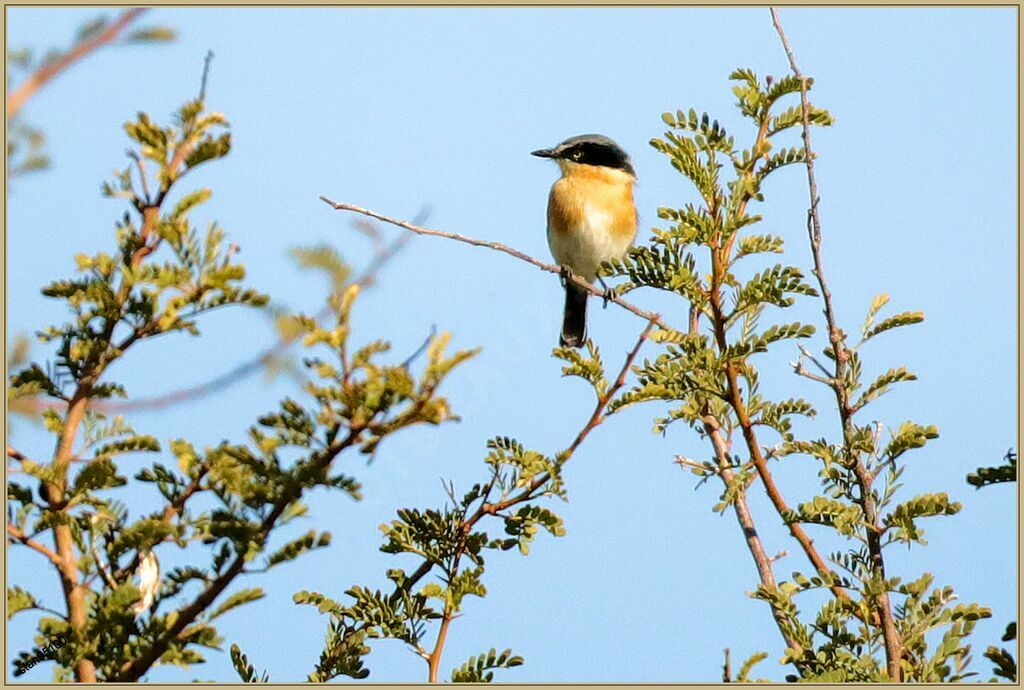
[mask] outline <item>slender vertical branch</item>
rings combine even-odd
[[[773,588],[777,585],[772,568],[772,560],[767,554],[757,530],[749,507],[745,491],[740,491],[733,502],[733,509],[756,567],[760,583],[768,588]],[[724,437],[721,429],[713,417],[707,415],[703,423],[705,432],[711,439],[721,479],[726,487],[731,486],[736,481],[735,474],[730,466],[728,453],[729,443]],[[772,603],[771,609],[778,628],[787,646],[798,653],[802,651],[802,646],[786,631],[783,612]]]
[[[439,629],[437,641],[433,652],[429,655],[428,662],[428,682],[433,683],[438,682],[438,678],[441,656],[450,624],[453,618],[452,612],[446,606]]]
[[[739,375],[735,361],[730,361],[725,364],[726,381],[725,399],[735,414],[750,456],[770,500],[777,513],[782,517],[790,533],[797,541],[812,564],[819,573],[832,574],[831,569],[800,524],[785,517],[791,510],[776,483],[768,465],[746,406],[739,383]],[[722,287],[727,271],[727,256],[716,247],[712,247],[712,272],[709,299],[712,312],[712,327],[719,352],[725,352],[728,347],[726,328],[727,319],[722,304]],[[837,598],[849,601],[849,594],[831,578],[830,589]]]
[[[199,101],[204,101],[206,95],[207,85],[210,68],[214,54],[212,49],[208,50],[204,58],[204,65],[201,78],[201,83],[198,98]]]
[[[88,405],[91,383],[88,379],[80,384],[70,402],[55,449],[53,465],[57,475],[63,478],[55,482],[47,481],[43,483],[43,493],[50,509],[58,512],[64,510],[65,502],[67,468],[74,453],[74,445]],[[88,616],[84,589],[79,580],[75,544],[71,528],[66,519],[58,522],[53,527],[54,541],[59,560],[56,565],[68,613],[68,620],[74,632],[80,636],[87,626]],[[95,663],[90,658],[82,657],[75,662],[75,678],[77,682],[97,682]]]
[[[779,36],[793,73],[800,82],[802,130],[810,202],[807,225],[816,278],[819,284],[834,362],[834,375],[828,384],[835,394],[842,425],[846,455],[858,484],[859,500],[866,522],[866,541],[873,571],[882,584],[886,579],[881,540],[882,530],[872,487],[874,476],[863,463],[858,452],[852,448],[855,426],[853,420],[854,409],[851,405],[845,381],[849,354],[846,348],[843,334],[837,323],[829,289],[823,271],[821,255],[821,226],[818,208],[820,199],[814,172],[814,154],[811,146],[809,114],[810,108],[807,96],[807,80],[798,67],[793,51],[774,8],[770,8],[773,24]],[[901,663],[903,647],[896,625],[888,592],[884,589],[874,597],[874,604],[880,618],[884,641],[889,678],[896,683],[902,680]]]

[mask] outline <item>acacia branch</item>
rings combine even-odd
[[[800,524],[787,518],[790,508],[777,485],[766,460],[743,396],[739,381],[739,370],[736,362],[730,359],[725,362],[726,387],[724,398],[735,414],[752,462],[755,467],[771,503],[818,573],[826,575],[832,571]],[[722,287],[725,283],[732,244],[735,239],[735,233],[724,246],[720,243],[711,245],[711,258],[712,270],[708,298],[711,309],[711,324],[715,343],[720,353],[725,353],[729,346],[727,338],[728,319],[724,313]],[[759,128],[753,150],[760,151],[766,136],[768,118],[766,114]],[[850,597],[840,585],[833,583],[829,587],[837,598],[849,601]],[[709,214],[716,219],[719,214],[718,205],[711,205]],[[746,212],[746,203],[745,199],[737,211],[737,217]]]
[[[566,450],[561,453],[563,463],[569,459],[592,431],[604,422],[607,417],[606,410],[607,406],[617,392],[624,386],[628,371],[643,344],[647,340],[656,322],[650,320],[626,358],[614,383],[603,395],[599,395],[594,411],[586,424],[580,431]],[[531,499],[535,497],[535,492],[552,478],[549,473],[542,473],[536,477],[517,495],[495,503],[483,503],[473,518],[468,523],[465,529],[469,529],[485,514],[495,514],[500,511]]]
[[[207,586],[191,603],[178,610],[176,620],[133,660],[125,663],[107,682],[137,682],[168,649],[172,643],[196,618],[202,614],[233,581],[236,577],[243,573],[246,562],[246,554],[241,552],[236,554],[230,566]],[[288,506],[301,496],[301,487],[295,485],[277,499],[272,510],[261,523],[257,535],[261,541],[265,541]],[[321,470],[329,466],[338,455],[348,448],[357,444],[365,427],[353,427],[344,439],[327,449],[315,464],[317,470]]]
[[[281,336],[274,345],[251,359],[236,366],[226,372],[197,385],[183,387],[154,396],[123,401],[93,401],[91,409],[112,414],[122,414],[127,412],[161,410],[175,405],[203,398],[231,387],[268,367],[287,352],[296,341],[295,337]],[[379,246],[373,258],[353,282],[361,288],[374,286],[381,271],[405,246],[414,235],[403,233],[396,236],[389,244]],[[37,414],[46,409],[58,407],[56,403],[36,398],[22,402],[28,413]],[[332,311],[331,305],[325,305],[316,316],[318,320],[328,317]],[[418,214],[416,222],[422,222],[421,217],[425,220],[427,209]]]
[[[7,522],[7,532],[10,538],[15,542],[20,543],[36,551],[45,556],[55,565],[59,567],[62,563],[58,554],[41,543],[33,539],[16,527]]]
[[[40,89],[65,70],[101,47],[115,40],[123,30],[138,18],[147,8],[131,8],[122,12],[120,16],[102,31],[93,37],[78,43],[65,53],[43,65],[25,79],[21,84],[8,94],[6,111],[8,120],[12,119],[26,102]]]
[[[626,376],[644,342],[649,338],[655,324],[653,320],[648,323],[627,355],[614,383],[605,394],[599,396],[594,412],[566,450],[562,454],[562,463],[567,462],[589,434],[608,417],[604,412],[608,404],[614,396],[625,384]],[[489,486],[480,507],[470,516],[464,519],[461,524],[462,535],[468,535],[479,521],[488,515],[495,515],[508,508],[536,497],[536,491],[552,478],[548,473],[541,473],[517,495],[498,502],[490,503],[488,497],[494,481]],[[424,560],[415,571],[408,575],[389,597],[389,601],[393,606],[400,601],[403,593],[410,592],[417,583],[431,572],[437,563],[430,560]],[[366,629],[364,624],[358,630]],[[443,646],[443,638],[439,638]]]
[[[818,205],[820,200],[814,172],[814,154],[811,146],[809,114],[810,108],[807,96],[807,80],[798,67],[793,51],[774,8],[770,8],[773,24],[779,36],[793,73],[800,82],[802,130],[810,202],[807,225],[814,265],[814,270],[820,289],[828,332],[834,358],[835,373],[827,383],[834,392],[843,428],[844,442],[859,489],[859,502],[865,516],[867,545],[873,569],[882,582],[886,581],[878,512],[872,488],[874,476],[867,468],[856,451],[851,449],[855,428],[853,420],[854,409],[850,404],[845,375],[849,356],[842,332],[837,323],[829,289],[823,271],[821,255],[821,227]],[[888,673],[891,682],[900,682],[902,678],[901,659],[903,655],[903,646],[896,625],[888,592],[884,590],[872,598],[880,619],[885,647]]]
[[[548,264],[503,243],[482,240],[462,234],[425,228],[419,225],[384,215],[375,211],[349,204],[334,201],[321,194],[320,199],[336,210],[348,211],[367,216],[392,225],[403,228],[417,234],[444,238],[505,253],[550,273],[561,275],[561,268],[552,264]],[[607,298],[609,302],[613,302],[627,310],[665,329],[669,328],[657,314],[643,310],[617,296]],[[573,274],[569,279],[578,286],[591,294],[602,298],[606,297],[606,291]]]
[[[774,589],[776,584],[772,568],[773,559],[767,555],[750,511],[745,490],[739,492],[732,503],[736,517],[744,536],[748,549],[755,564],[761,584],[767,588]],[[728,457],[729,443],[723,436],[721,429],[713,417],[707,416],[703,422],[705,432],[711,439],[719,469],[719,474],[725,487],[730,487],[736,480]],[[786,632],[786,622],[784,612],[772,603],[771,611],[786,645],[799,653],[803,648],[793,637]]]

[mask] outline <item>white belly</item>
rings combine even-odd
[[[632,243],[632,237],[621,233],[615,234],[609,231],[614,220],[611,214],[589,207],[584,209],[584,219],[580,226],[565,233],[555,232],[549,227],[547,232],[548,242],[553,257],[559,265],[567,265],[573,272],[589,281],[595,280],[598,268],[602,262],[623,257]]]

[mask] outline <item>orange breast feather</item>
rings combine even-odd
[[[617,238],[633,240],[637,229],[637,219],[632,190],[632,179],[627,180],[625,174],[615,171],[611,173],[591,166],[579,166],[578,170],[559,179],[553,186],[549,197],[548,212],[549,227],[554,233],[567,234],[585,231],[589,213],[591,218],[596,213],[606,216],[609,222],[604,230]]]

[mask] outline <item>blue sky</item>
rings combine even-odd
[[[404,8],[158,9],[145,19],[179,30],[173,45],[105,48],[47,87],[22,112],[47,133],[53,168],[13,182],[7,218],[8,334],[31,332],[64,316],[59,306],[38,294],[47,279],[72,273],[74,252],[108,250],[121,206],[97,193],[129,143],[120,125],[141,109],[162,120],[197,90],[204,53],[215,50],[207,102],[233,122],[233,152],[189,181],[215,190],[195,221],[217,220],[241,247],[251,283],[291,309],[318,310],[326,286],[291,263],[288,248],[328,241],[357,267],[370,258],[369,246],[346,217],[316,199],[321,194],[407,219],[429,204],[431,226],[501,241],[548,261],[543,210],[555,168],[527,154],[578,133],[601,132],[617,140],[635,159],[642,241],[657,222],[656,207],[696,201],[693,191],[646,142],[664,132],[660,113],[678,108],[710,111],[741,141],[752,135],[734,107],[727,75],[738,66],[781,77],[789,68],[766,8]],[[890,571],[913,578],[924,571],[995,611],[975,635],[976,657],[1016,615],[1015,494],[1009,485],[976,492],[962,477],[978,465],[995,464],[1016,439],[1016,17],[1013,8],[783,8],[780,14],[803,70],[816,78],[813,101],[832,110],[837,125],[814,134],[828,276],[840,320],[853,331],[877,292],[889,292],[892,312],[922,308],[926,323],[879,339],[864,351],[869,374],[904,364],[920,377],[879,401],[869,412],[892,428],[907,419],[940,426],[941,438],[908,458],[905,494],[947,490],[965,505],[961,515],[927,523],[929,547],[890,551]],[[757,674],[781,680],[779,638],[765,606],[746,597],[757,577],[733,517],[710,512],[719,495],[671,462],[676,453],[704,459],[711,450],[682,425],[662,437],[649,433],[655,406],[626,410],[594,433],[567,468],[566,537],[540,539],[527,559],[505,553],[489,559],[487,599],[472,602],[451,629],[445,668],[491,647],[511,647],[527,664],[499,676],[506,681],[714,681],[720,677],[723,647],[736,659],[769,650]],[[433,326],[452,332],[457,347],[483,346],[482,354],[453,375],[445,391],[463,422],[437,429],[413,429],[386,442],[372,466],[348,459],[366,497],[356,505],[338,495],[316,495],[305,525],[335,532],[333,547],[244,584],[265,586],[270,596],[225,618],[220,632],[278,681],[303,679],[319,654],[326,619],[291,602],[292,592],[309,588],[336,597],[355,583],[382,588],[394,558],[378,552],[379,526],[400,507],[442,504],[441,476],[463,487],[484,477],[485,439],[504,434],[549,453],[567,445],[592,410],[591,392],[583,382],[563,379],[550,351],[557,341],[562,296],[556,278],[502,255],[441,240],[417,237],[386,269],[357,307],[357,339],[390,338],[397,353],[413,352]],[[139,397],[205,381],[272,344],[275,337],[264,315],[235,309],[209,315],[200,340],[177,336],[153,342],[116,365],[111,375]],[[138,431],[205,444],[241,437],[249,424],[294,388],[292,382],[254,378],[206,399],[130,417]],[[769,181],[762,230],[786,238],[786,261],[807,267],[805,179],[795,166]],[[8,46],[66,46],[79,25],[108,9],[10,8]],[[796,348],[784,345],[760,361],[763,389],[777,397],[804,396],[819,405],[819,420],[799,427],[807,436],[834,438],[838,425],[825,392],[788,370]],[[612,308],[591,310],[590,333],[614,367],[643,326],[633,315]],[[383,642],[367,660],[375,681],[425,680],[425,664],[396,642]],[[756,485],[750,497],[769,551],[791,550],[776,568],[780,577],[808,567],[770,516]],[[56,580],[34,554],[10,553],[11,581],[33,584],[48,604],[61,600]],[[817,491],[815,469],[797,459],[775,469],[793,504]],[[148,680],[235,679],[225,652],[193,670],[155,669]],[[46,456],[53,442],[22,422],[13,438],[29,455]],[[25,647],[34,634],[29,615],[9,625],[9,654]],[[635,292],[635,301],[680,322],[679,304]],[[818,301],[805,299],[779,319],[820,322]],[[49,681],[48,663],[23,678]]]

